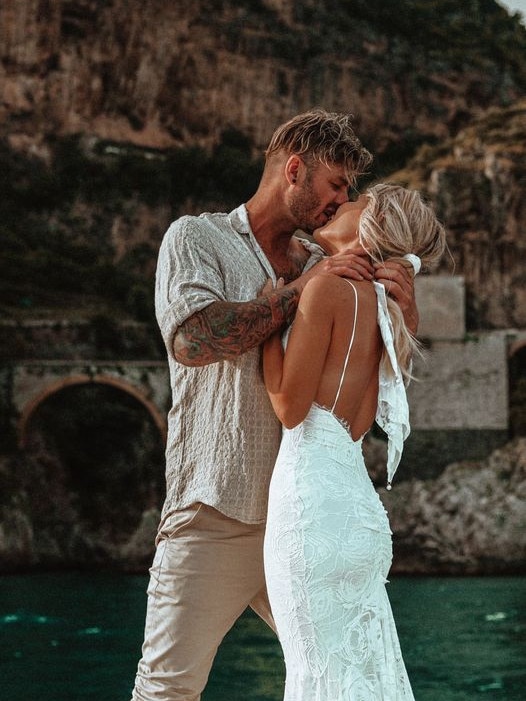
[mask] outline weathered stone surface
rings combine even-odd
[[[131,320],[121,321],[103,313],[90,319],[76,317],[75,319],[51,318],[33,318],[18,320],[4,318],[0,319],[0,361],[7,362],[38,359],[43,360],[76,360],[88,358],[106,359],[135,360],[147,357],[151,360],[165,360],[165,350],[160,334],[157,330],[152,334],[151,325],[142,324]]]
[[[414,477],[422,480],[435,479],[452,463],[460,461],[471,460],[479,461],[485,458],[496,449],[505,445],[510,439],[509,429],[497,429],[412,429],[410,435],[406,441],[399,471],[397,475],[397,482]]]
[[[468,330],[496,328],[524,328],[526,324],[526,289],[524,273],[524,261],[526,257],[526,103],[524,99],[505,109],[492,109],[470,126],[436,149],[423,149],[404,171],[393,175],[393,180],[425,190],[432,200],[439,216],[446,226],[449,246],[454,264],[448,256],[444,257],[440,270],[464,276],[466,284],[466,325]]]
[[[0,5],[0,135],[14,148],[50,161],[55,140],[67,134],[83,134],[85,143],[105,140],[152,149],[197,145],[210,149],[219,142],[224,131],[232,128],[244,134],[259,155],[276,125],[293,114],[316,105],[353,112],[359,134],[375,153],[423,142],[441,144],[435,148],[427,147],[399,178],[425,190],[433,200],[447,228],[455,269],[446,256],[441,271],[466,277],[467,329],[526,327],[526,288],[523,267],[526,221],[526,106],[521,74],[512,55],[492,59],[484,43],[459,63],[451,62],[446,47],[431,58],[422,47],[398,34],[391,36],[385,24],[354,9],[351,42],[332,34],[332,25],[323,25],[339,7],[322,2],[298,3],[288,0],[263,0],[259,3],[233,3],[125,0],[39,3],[35,0],[5,0]],[[170,219],[167,209],[157,211],[134,203],[130,222],[118,214],[105,225],[118,256],[143,241],[158,243]],[[488,105],[503,106],[486,112]]]
[[[163,362],[149,361],[139,362],[103,362],[95,360],[69,362],[65,361],[38,361],[15,364],[12,368],[12,394],[11,398],[14,412],[19,416],[37,401],[69,385],[88,382],[108,384],[125,391],[128,387],[131,394],[157,407],[158,412],[164,415],[168,411],[171,401],[167,364]]]
[[[425,339],[440,339],[445,340],[462,339],[465,333],[465,288],[463,276],[427,275],[415,277],[415,295],[420,315],[420,321],[418,331],[418,337]]]
[[[408,573],[496,573],[526,571],[526,439],[520,438],[495,451],[485,460],[474,462],[462,462],[451,464],[437,480],[423,481],[414,479],[395,486],[391,492],[382,490],[382,498],[390,515],[395,545],[394,571]]]
[[[411,424],[413,429],[474,429],[505,430],[508,426],[508,400],[507,375],[508,345],[506,332],[487,332],[469,336],[461,341],[434,341],[425,351],[424,358],[415,358],[414,373],[417,380],[409,385],[408,398],[411,409]]]
[[[443,139],[491,103],[509,102],[522,93],[518,72],[505,55],[493,61],[481,41],[480,56],[457,63],[435,51],[433,56],[415,41],[354,6],[353,11],[324,2],[298,3],[292,0],[263,0],[259,3],[218,3],[207,0],[171,0],[54,1],[42,4],[36,0],[4,0],[0,7],[0,80],[2,84],[0,131],[13,145],[45,156],[48,147],[46,135],[85,132],[107,139],[158,148],[183,144],[214,145],[223,130],[232,126],[250,135],[257,149],[263,148],[276,125],[293,114],[319,104],[355,113],[359,130],[376,151],[404,136],[417,140],[421,133]],[[338,32],[333,29],[335,13],[349,25]],[[418,78],[425,64],[426,79]]]

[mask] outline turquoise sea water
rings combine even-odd
[[[0,577],[0,685],[2,701],[128,701],[142,642],[147,580],[145,576],[67,573]],[[501,578],[394,578],[388,587],[406,663],[417,701],[522,701],[526,696],[526,577]],[[272,632],[254,615],[247,613],[238,621],[221,646],[203,701],[277,701],[281,699],[284,673],[280,649]]]

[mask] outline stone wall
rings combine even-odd
[[[483,459],[494,449],[507,441],[509,425],[508,368],[509,347],[512,337],[506,330],[465,333],[465,293],[463,276],[435,276],[423,276],[415,280],[416,295],[421,317],[419,336],[424,344],[423,357],[415,357],[414,372],[416,380],[411,383],[408,390],[411,420],[411,434],[406,443],[400,474],[402,478],[417,476],[426,478],[435,477],[449,464],[458,460]]]

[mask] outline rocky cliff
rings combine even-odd
[[[380,489],[381,497],[389,513],[394,539],[393,574],[505,574],[524,573],[526,566],[526,439],[521,438],[494,452],[485,461],[453,463],[436,481],[413,479],[395,484],[391,492]],[[110,488],[82,494],[63,467],[42,454],[36,455],[24,465],[20,459],[8,461],[0,459],[0,485],[11,485],[10,491],[4,491],[0,509],[0,572],[56,567],[109,567],[132,571],[146,571],[152,560],[154,539],[160,516],[159,506],[139,494],[145,482],[128,472],[126,499],[118,511],[119,519],[115,518],[115,504],[122,486],[123,467],[106,472],[104,479]],[[375,447],[370,445],[365,447],[368,464],[374,464]],[[384,485],[385,460],[383,456],[378,472]]]
[[[373,175],[385,177],[425,143],[405,179],[430,193],[447,227],[456,270],[468,278],[469,328],[524,326],[526,311],[520,265],[523,248],[525,113],[520,97],[526,95],[526,29],[493,0],[469,0],[459,8],[448,0],[383,2],[376,0],[333,1],[255,0],[240,2],[163,0],[5,0],[0,5],[0,157],[3,163],[0,220],[5,256],[0,265],[0,289],[11,312],[68,306],[85,314],[98,313],[104,307],[144,321],[152,316],[152,276],[159,242],[170,220],[181,212],[231,207],[251,194],[258,181],[260,154],[277,123],[313,105],[354,112],[359,135],[379,155]]]
[[[16,148],[47,155],[56,136],[81,132],[105,139],[157,148],[196,144],[209,147],[219,142],[221,131],[233,127],[248,136],[255,149],[262,150],[275,126],[293,114],[316,105],[355,113],[359,133],[375,151],[410,152],[420,142],[446,138],[490,105],[507,105],[526,91],[526,29],[493,0],[468,0],[459,5],[445,0],[424,3],[409,0],[387,3],[380,0],[245,0],[238,3],[218,0],[146,0],[4,0],[0,7],[0,82],[2,89],[0,132]]]
[[[426,191],[447,227],[452,258],[442,269],[467,277],[469,329],[525,327],[524,234],[526,227],[526,31],[493,0],[419,2],[371,0],[255,0],[240,2],[162,0],[4,0],[0,5],[0,157],[2,161],[0,210],[2,315],[8,317],[0,350],[4,357],[48,357],[60,343],[62,354],[76,352],[78,343],[105,356],[152,352],[153,332],[118,335],[118,315],[152,322],[152,275],[159,240],[171,218],[182,211],[231,206],[250,193],[258,178],[258,157],[276,123],[314,104],[353,112],[363,141],[380,155],[375,175],[389,176]],[[148,567],[162,490],[162,463],[152,428],[131,422],[135,409],[128,407],[129,435],[96,470],[58,458],[38,440],[29,452],[12,451],[0,457],[0,571],[30,567],[111,565],[135,570]],[[525,446],[521,438],[481,462],[452,464],[437,480],[407,480],[385,495],[396,535],[396,568],[405,572],[487,572],[524,570]],[[89,413],[83,402],[56,396],[61,410],[47,416],[42,435],[77,430],[81,441],[85,421],[100,420],[102,403]],[[30,334],[18,321],[48,316],[74,320],[71,325],[37,325]],[[115,512],[123,482],[129,485],[124,522]],[[83,409],[77,422],[69,420],[75,407]],[[111,414],[123,419],[121,401]],[[147,443],[154,458],[143,455]]]
[[[521,438],[494,452],[485,460],[478,462],[461,462],[450,465],[438,479],[429,481],[413,480],[399,484],[390,492],[385,492],[382,497],[389,514],[394,535],[396,571],[415,574],[432,573],[467,574],[524,572],[526,564],[526,439]]]
[[[467,293],[467,329],[494,328],[524,328],[526,324],[526,290],[524,272],[526,249],[526,101],[522,100],[507,108],[492,108],[455,136],[436,147],[423,147],[404,170],[392,175],[392,179],[427,192],[434,204],[439,216],[446,225],[452,259],[444,258],[442,270],[452,270],[465,276]]]

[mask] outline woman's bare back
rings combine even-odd
[[[376,413],[378,397],[378,371],[383,345],[377,322],[377,297],[372,283],[352,281],[331,275],[326,282],[326,297],[319,302],[327,307],[327,312],[333,314],[332,334],[318,388],[315,398],[317,404],[329,409],[349,427],[352,437],[356,440],[367,432],[373,423]],[[351,339],[352,344],[338,399],[333,407],[337,395]]]

